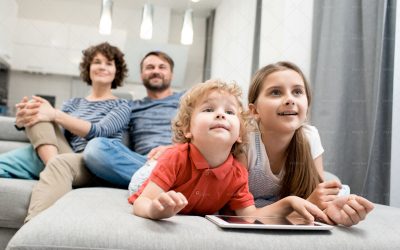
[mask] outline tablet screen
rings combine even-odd
[[[208,215],[205,217],[222,228],[232,228],[255,229],[278,229],[301,230],[330,230],[334,227],[318,222],[312,222],[305,220],[301,218],[285,217],[265,217],[243,216],[235,216],[213,215]]]
[[[320,225],[312,222],[308,222],[303,219],[299,218],[292,218],[290,222],[286,217],[251,217],[229,216],[225,216],[217,215],[215,216],[229,223],[240,224],[254,224],[275,225],[313,225],[317,226]]]

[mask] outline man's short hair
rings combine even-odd
[[[156,56],[162,59],[163,60],[168,61],[166,62],[170,65],[171,71],[172,72],[173,72],[174,64],[174,62],[172,58],[167,54],[161,51],[150,51],[144,56],[140,63],[140,68],[142,72],[143,68],[143,63],[146,58],[152,55]]]

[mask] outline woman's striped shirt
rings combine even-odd
[[[62,107],[62,111],[77,118],[87,121],[91,123],[91,128],[87,135],[83,138],[65,130],[65,136],[75,153],[76,152],[82,152],[90,139],[97,137],[102,137],[122,139],[123,132],[126,130],[130,119],[131,108],[127,100],[123,99],[113,99],[101,101],[89,101],[84,98],[74,98],[65,102]]]

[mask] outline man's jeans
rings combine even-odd
[[[146,163],[147,157],[132,151],[127,147],[118,139],[114,139],[98,137],[89,141],[83,153],[86,167],[96,176],[122,188],[127,188],[133,174]]]

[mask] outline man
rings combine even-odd
[[[145,55],[140,64],[141,74],[142,80],[147,92],[147,96],[141,100],[136,100],[131,102],[132,109],[131,118],[129,126],[129,143],[130,149],[118,140],[106,138],[96,138],[91,140],[86,147],[84,151],[84,160],[87,168],[95,175],[100,178],[120,187],[126,188],[133,174],[147,162],[147,155],[152,149],[162,145],[170,145],[172,136],[171,133],[171,120],[175,115],[179,105],[179,99],[183,93],[173,93],[171,86],[171,82],[173,75],[174,62],[167,54],[159,51],[152,51]]]

